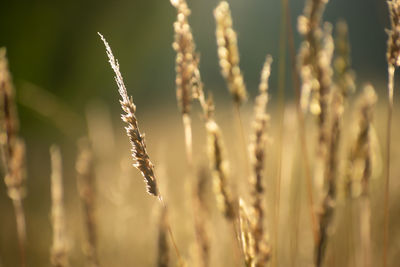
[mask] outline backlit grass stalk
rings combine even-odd
[[[385,182],[384,205],[384,233],[383,256],[383,267],[387,267],[387,260],[389,237],[389,215],[390,185],[390,167],[391,155],[390,151],[391,143],[391,130],[393,106],[394,82],[395,68],[400,66],[400,0],[389,0],[388,3],[391,25],[391,29],[387,31],[389,35],[387,46],[388,77],[388,107],[386,146]]]
[[[172,5],[177,9],[177,19],[174,24],[175,38],[173,45],[173,47],[177,54],[176,57],[176,93],[178,102],[181,109],[183,123],[184,127],[186,154],[189,166],[192,168],[193,163],[192,146],[192,131],[190,113],[192,99],[193,89],[196,83],[196,73],[198,66],[198,62],[195,53],[195,45],[190,26],[188,22],[188,18],[191,12],[185,0],[171,0]]]
[[[254,113],[253,130],[251,138],[250,149],[251,169],[252,169],[250,182],[252,187],[251,191],[253,212],[254,218],[251,220],[253,224],[251,228],[254,239],[254,252],[256,257],[254,267],[265,266],[269,260],[271,250],[265,236],[264,221],[265,213],[263,205],[263,200],[265,196],[265,191],[263,183],[265,160],[265,152],[267,141],[267,129],[269,117],[266,111],[268,100],[268,81],[271,70],[272,56],[267,56],[261,75],[261,80],[259,88],[259,94],[256,99],[255,104]]]
[[[76,164],[78,190],[83,208],[84,223],[86,235],[85,248],[85,252],[87,259],[88,265],[92,267],[98,267],[99,265],[98,253],[97,234],[96,202],[96,182],[93,155],[89,145],[82,140],[82,142],[79,147],[79,153]]]
[[[127,91],[121,74],[119,68],[119,63],[113,56],[111,48],[103,36],[99,33],[98,33],[104,43],[109,61],[110,64],[115,73],[115,80],[118,86],[118,90],[121,97],[120,103],[123,110],[122,119],[127,125],[125,128],[132,147],[132,156],[134,161],[134,165],[141,173],[145,180],[147,191],[149,194],[160,198],[157,183],[154,174],[154,166],[150,160],[146,147],[144,137],[141,133],[138,126],[138,122],[135,115],[136,107],[131,97],[128,97]]]
[[[351,51],[348,34],[348,27],[346,21],[341,20],[336,23],[335,46],[335,56],[333,61],[334,73],[335,88],[338,88],[341,92],[343,96],[343,108],[346,109],[346,103],[349,95],[355,91],[355,74],[351,67],[351,60],[350,53]],[[352,255],[354,253],[353,222],[353,202],[349,195],[347,189],[345,189],[345,195],[347,200],[345,210],[347,219],[350,223],[346,229],[346,237],[347,247],[346,252],[348,259],[352,258],[351,264],[355,265],[354,258]],[[349,176],[345,175],[345,181]],[[342,131],[346,131],[345,127]]]
[[[26,266],[26,228],[25,215],[22,201],[26,194],[25,189],[25,143],[18,137],[19,125],[14,99],[14,91],[11,79],[11,75],[8,68],[8,62],[6,56],[6,50],[0,47],[0,84],[1,132],[1,146],[5,172],[5,176],[4,180],[7,188],[9,198],[12,200],[15,214],[18,239],[20,263],[22,267]]]
[[[98,33],[102,40],[105,46],[107,55],[109,59],[109,62],[115,74],[115,80],[117,84],[119,93],[122,99],[120,102],[122,109],[126,113],[122,115],[122,119],[127,125],[125,128],[132,147],[132,156],[135,163],[133,166],[137,168],[141,173],[145,180],[147,191],[150,195],[157,197],[161,205],[165,208],[167,208],[162,196],[159,191],[154,173],[154,167],[147,152],[144,137],[140,132],[135,114],[136,108],[131,97],[128,97],[127,91],[121,74],[119,68],[119,63],[114,57],[111,49],[108,43],[102,35]],[[183,259],[176,244],[170,225],[168,223],[168,231],[180,264],[184,263]]]
[[[291,72],[292,80],[294,91],[296,98],[296,110],[299,129],[300,144],[303,155],[304,174],[306,183],[308,208],[310,216],[311,226],[313,237],[314,243],[316,243],[318,234],[317,229],[317,220],[316,215],[314,209],[314,201],[312,180],[311,171],[311,166],[308,151],[305,122],[304,114],[302,110],[302,91],[300,82],[299,71],[297,67],[296,60],[296,51],[294,39],[294,34],[291,21],[290,8],[288,0],[283,2],[286,15],[287,22],[286,23],[287,27],[288,45],[291,64]],[[297,247],[297,233],[296,238],[294,243],[295,243]],[[295,227],[296,231],[298,227]]]
[[[320,195],[323,190],[324,178],[324,166],[329,148],[329,127],[328,123],[329,117],[329,101],[331,86],[331,77],[332,75],[331,62],[334,46],[329,33],[325,32],[331,30],[322,28],[322,18],[327,0],[308,0],[305,7],[303,15],[298,18],[298,28],[299,32],[304,38],[299,54],[300,74],[302,79],[301,102],[303,110],[310,108],[311,112],[317,116],[318,133],[317,152],[316,162],[314,172],[314,181],[317,187],[317,199],[319,200],[325,196]],[[311,101],[309,105],[308,100],[311,93]]]
[[[62,169],[62,159],[60,150],[58,146],[54,145],[50,147],[51,169],[51,196],[52,202],[51,213],[51,217],[53,232],[53,242],[51,250],[51,263],[53,267],[64,267],[69,266],[68,259],[66,225],[65,227],[66,218],[65,214],[64,195]]]
[[[225,78],[234,101],[236,105],[240,106],[247,98],[247,93],[239,65],[239,56],[236,33],[232,27],[232,20],[229,5],[226,1],[221,1],[214,11],[214,15],[216,22],[216,34],[218,49],[219,63],[223,77]]]
[[[228,184],[229,170],[229,164],[225,154],[225,150],[220,129],[213,117],[214,104],[211,97],[208,102],[208,115],[206,123],[207,138],[208,144],[208,153],[210,164],[210,168],[213,178],[213,186],[217,199],[217,203],[220,209],[226,218],[231,221],[234,221],[237,214],[237,204],[233,197]]]
[[[328,151],[325,166],[325,180],[327,191],[323,199],[321,209],[319,216],[319,230],[317,242],[315,250],[315,263],[316,267],[323,266],[323,262],[325,258],[327,244],[329,237],[329,227],[331,227],[336,205],[336,198],[337,194],[336,190],[338,166],[338,152],[341,130],[341,123],[343,108],[343,95],[339,92],[335,91],[333,95],[332,104],[332,113],[329,142]]]
[[[247,98],[247,92],[242,74],[239,65],[239,55],[236,32],[233,30],[231,13],[229,5],[226,1],[221,1],[214,11],[214,15],[216,22],[216,35],[218,50],[219,63],[222,75],[224,77],[230,92],[233,98],[235,113],[238,125],[238,129],[244,151],[245,169],[248,175],[249,160],[246,151],[247,144],[246,140],[245,133],[240,111],[240,107]]]

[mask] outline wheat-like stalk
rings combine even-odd
[[[145,180],[147,188],[147,192],[151,195],[155,196],[159,196],[159,193],[155,176],[154,175],[154,166],[151,161],[147,152],[144,137],[140,132],[135,114],[136,108],[135,104],[133,102],[132,98],[128,97],[127,91],[121,74],[119,68],[119,63],[114,57],[111,48],[103,36],[99,33],[98,33],[104,43],[109,61],[110,64],[115,73],[115,79],[118,86],[118,90],[121,97],[120,103],[125,114],[122,115],[122,119],[127,125],[125,128],[132,147],[132,157],[135,162],[134,165],[141,173]]]
[[[161,205],[165,210],[167,207],[159,191],[154,173],[154,167],[147,152],[144,137],[140,132],[135,114],[136,108],[132,99],[128,97],[126,88],[122,76],[120,72],[118,63],[113,56],[111,48],[103,36],[99,33],[98,33],[105,45],[110,64],[115,73],[115,79],[119,89],[119,93],[122,98],[120,101],[121,106],[125,114],[122,115],[122,119],[128,126],[125,128],[132,147],[132,157],[135,162],[134,165],[141,173],[145,180],[147,188],[149,194],[157,197]],[[168,224],[168,232],[178,258],[180,265],[185,265],[185,262],[182,257],[176,244],[170,225]]]
[[[208,143],[208,153],[210,161],[210,167],[213,177],[214,190],[216,194],[217,200],[219,207],[225,216],[229,220],[234,220],[236,213],[236,207],[232,194],[228,185],[229,169],[229,164],[226,158],[223,142],[221,134],[219,127],[213,118],[208,118],[206,124],[207,135]],[[214,106],[211,102],[208,102],[210,106]],[[214,109],[210,107],[209,109]]]
[[[217,27],[216,30],[216,34],[218,49],[219,62],[222,74],[226,80],[230,91],[236,104],[239,105],[245,101],[247,97],[247,93],[239,65],[239,56],[236,33],[232,27],[232,20],[229,5],[226,1],[222,1],[214,11],[214,15]]]
[[[24,267],[26,264],[26,251],[25,247],[26,241],[26,228],[25,215],[22,201],[25,196],[25,145],[22,139],[18,138],[18,128],[19,124],[14,99],[14,91],[11,79],[11,75],[8,69],[8,62],[6,56],[6,51],[4,48],[0,48],[0,83],[1,127],[1,146],[5,172],[5,176],[4,180],[7,187],[8,195],[12,201],[15,213],[20,257],[21,266]]]
[[[65,221],[66,215],[65,217],[64,195],[62,173],[62,159],[60,150],[58,146],[54,145],[50,147],[51,169],[51,194],[52,202],[51,213],[53,232],[53,242],[51,250],[51,263],[53,267],[64,267],[69,266],[68,260],[67,241]]]
[[[326,150],[327,136],[327,129],[329,98],[332,71],[330,65],[333,49],[327,45],[332,44],[323,36],[327,37],[321,25],[322,17],[327,0],[308,0],[304,10],[304,15],[300,16],[298,20],[298,28],[300,33],[304,38],[299,55],[300,67],[300,73],[302,80],[301,101],[303,109],[308,108],[308,97],[311,92],[312,96],[310,106],[311,112],[318,116],[319,136],[319,154],[324,155]]]
[[[96,186],[93,154],[89,146],[85,140],[83,140],[79,145],[79,153],[77,159],[76,165],[78,189],[83,208],[84,223],[86,234],[85,249],[88,265],[92,267],[99,267],[97,236],[96,203]]]
[[[252,173],[250,181],[252,186],[252,190],[251,194],[252,198],[252,206],[254,214],[252,229],[252,233],[254,240],[254,252],[256,256],[255,266],[265,266],[270,257],[270,248],[265,239],[264,220],[264,208],[262,204],[264,197],[264,188],[263,184],[265,159],[265,151],[267,140],[267,136],[266,132],[269,119],[266,109],[268,101],[268,81],[271,70],[272,56],[267,56],[261,75],[261,80],[259,88],[259,94],[256,98],[254,112],[253,131],[250,146],[250,156],[252,168]]]
[[[329,237],[328,230],[331,224],[335,210],[337,193],[336,190],[337,177],[338,161],[338,152],[341,130],[341,122],[343,110],[343,96],[341,92],[335,91],[333,95],[332,104],[332,113],[328,151],[325,164],[325,182],[327,187],[327,191],[322,201],[321,211],[319,215],[319,233],[315,251],[315,262],[317,267],[322,266],[325,255],[327,242]]]
[[[181,110],[184,127],[186,150],[188,162],[192,168],[192,132],[190,114],[190,110],[192,99],[192,95],[198,83],[199,75],[198,64],[198,60],[195,54],[195,45],[192,33],[191,28],[188,22],[188,18],[191,12],[185,0],[172,0],[171,2],[177,11],[177,19],[174,24],[175,38],[173,45],[173,47],[177,54],[176,57],[176,89],[177,99]]]

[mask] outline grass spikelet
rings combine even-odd
[[[14,209],[16,221],[20,257],[20,263],[22,267],[26,266],[26,251],[25,247],[26,241],[26,230],[25,215],[22,201],[25,196],[25,144],[18,136],[18,128],[19,124],[14,99],[14,91],[8,67],[8,62],[6,56],[6,52],[5,48],[0,48],[0,85],[1,131],[1,146],[5,172],[5,176],[4,180],[7,188],[8,195],[12,201]]]
[[[222,138],[221,133],[219,127],[215,121],[212,116],[212,112],[214,109],[213,101],[209,98],[208,104],[209,116],[211,116],[207,118],[206,126],[208,145],[208,153],[210,162],[210,166],[211,172],[213,176],[213,185],[219,207],[223,213],[225,217],[229,220],[234,220],[236,213],[235,201],[234,201],[228,185],[229,169],[229,164],[224,153],[224,147]]]
[[[387,31],[389,36],[387,44],[388,79],[388,108],[386,146],[386,159],[385,170],[386,174],[385,181],[384,206],[384,224],[383,267],[387,267],[387,254],[389,239],[389,220],[390,180],[390,169],[391,153],[390,149],[391,145],[391,130],[393,106],[394,82],[395,69],[400,66],[400,0],[387,0],[390,15],[391,29]]]
[[[316,81],[317,59],[320,48],[320,44],[322,36],[321,21],[327,0],[307,0],[304,10],[304,14],[298,18],[298,31],[305,39],[301,46],[299,55],[300,71],[300,75],[302,79],[301,94],[301,105],[304,111],[309,106],[309,97],[310,93],[318,93],[320,87]],[[318,104],[311,110],[318,114]]]
[[[355,74],[351,67],[351,63],[350,54],[351,50],[348,38],[348,27],[346,21],[340,20],[336,25],[335,48],[334,68],[335,74],[335,83],[342,91],[344,98],[347,98],[347,96],[355,91]]]
[[[51,250],[51,263],[53,267],[64,267],[69,266],[68,262],[67,243],[65,220],[65,212],[63,187],[62,170],[62,161],[61,154],[60,150],[58,146],[54,145],[50,147],[51,169],[51,196],[52,200],[51,215],[53,231],[53,242]]]
[[[188,17],[191,13],[185,0],[180,0],[176,1],[171,1],[172,5],[177,9],[177,21],[174,23],[175,39],[173,47],[177,54],[176,57],[176,92],[179,105],[181,109],[185,135],[185,139],[187,158],[190,165],[192,165],[192,132],[190,114],[190,110],[193,92],[196,86],[199,72],[198,67],[198,61],[195,55],[195,46],[190,26],[188,22]]]
[[[366,163],[371,164],[371,125],[373,114],[373,109],[377,99],[377,97],[372,86],[370,85],[365,86],[363,94],[360,99],[358,105],[359,120],[357,137],[350,151],[349,155],[346,178],[347,185],[346,190],[349,196],[357,197],[363,192],[367,193],[365,185],[368,185],[370,175],[370,166],[366,166]],[[357,186],[357,184],[364,184],[361,186]]]
[[[113,56],[111,48],[103,36],[99,33],[98,33],[104,43],[109,61],[110,64],[115,73],[115,79],[119,89],[119,93],[122,99],[120,102],[122,109],[126,113],[122,115],[122,120],[127,124],[126,131],[132,147],[132,156],[134,161],[134,165],[141,173],[145,180],[147,188],[147,192],[151,195],[155,196],[159,196],[159,193],[155,176],[154,175],[154,166],[151,161],[147,152],[144,137],[140,132],[138,125],[138,122],[135,115],[136,107],[132,99],[128,97],[127,91],[121,74],[119,68],[119,63]]]
[[[264,209],[262,204],[264,197],[264,189],[262,181],[264,177],[265,151],[267,141],[267,137],[266,133],[269,117],[266,112],[266,109],[268,101],[268,80],[270,75],[272,59],[272,56],[267,56],[262,72],[259,90],[259,95],[257,96],[254,111],[254,115],[253,130],[250,147],[250,154],[252,169],[252,173],[250,181],[252,186],[252,206],[254,214],[252,229],[252,234],[254,238],[254,252],[256,256],[255,266],[265,266],[270,257],[270,249],[265,239],[264,226]]]
[[[194,80],[194,70],[197,66],[194,53],[195,49],[195,46],[190,26],[188,22],[188,17],[191,13],[185,0],[178,0],[180,1],[171,2],[177,10],[177,19],[174,24],[175,40],[173,44],[173,48],[176,52],[176,87],[177,97],[181,110],[182,114],[189,114],[192,98],[192,84]]]
[[[99,266],[97,238],[96,204],[96,186],[94,164],[93,159],[93,155],[88,145],[85,140],[80,140],[82,141],[79,145],[79,153],[76,164],[77,180],[78,189],[83,208],[84,224],[86,233],[85,252],[87,259],[88,265],[92,267],[97,267]]]
[[[300,16],[298,22],[298,28],[300,33],[304,38],[301,48],[299,57],[300,65],[300,73],[302,80],[302,94],[301,98],[302,108],[305,109],[308,107],[308,97],[311,93],[311,98],[310,109],[312,113],[318,116],[319,136],[319,154],[324,154],[327,141],[327,127],[329,99],[329,95],[331,84],[331,77],[332,73],[331,66],[331,60],[334,46],[330,32],[331,27],[326,24],[325,29],[322,28],[321,23],[323,13],[327,0],[309,0],[306,5],[304,11],[304,15]]]
[[[336,87],[334,93],[333,91],[330,107],[330,119],[329,138],[327,146],[327,153],[325,161],[324,174],[324,180],[327,190],[322,201],[321,213],[319,215],[319,233],[315,251],[315,260],[316,266],[322,266],[325,255],[326,247],[329,236],[328,235],[328,230],[331,224],[335,210],[336,202],[337,190],[338,150],[340,142],[341,132],[341,123],[344,109],[343,104],[345,91]]]
[[[239,56],[236,33],[232,27],[232,20],[229,5],[226,1],[222,1],[214,11],[214,15],[216,22],[216,34],[218,49],[219,62],[222,74],[226,81],[235,103],[239,105],[245,101],[247,97],[247,93],[239,65]]]
[[[239,199],[239,230],[240,234],[241,246],[243,253],[246,267],[248,267],[252,266],[255,261],[254,245],[254,241],[251,229],[250,215],[249,214],[248,208],[246,204],[243,199]]]

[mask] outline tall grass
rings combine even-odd
[[[200,58],[189,21],[191,11],[186,0],[170,0],[177,16],[173,26],[176,75],[175,79],[176,95],[183,126],[183,139],[168,138],[168,159],[152,159],[149,154],[156,143],[151,137],[147,139],[139,128],[139,118],[133,98],[129,96],[119,65],[106,39],[99,33],[117,84],[123,121],[132,153],[132,160],[113,160],[120,153],[110,125],[89,129],[92,140],[80,140],[75,162],[79,199],[84,223],[75,223],[69,197],[73,195],[64,184],[60,148],[51,146],[51,226],[54,234],[49,257],[52,266],[86,265],[92,267],[117,265],[131,258],[142,265],[173,266],[241,266],[252,267],[275,266],[381,266],[379,259],[382,253],[383,266],[395,266],[394,251],[399,248],[388,237],[397,235],[394,227],[389,228],[389,220],[399,220],[389,210],[389,199],[398,197],[398,190],[390,194],[391,150],[398,152],[398,142],[391,140],[393,108],[394,75],[400,61],[400,1],[388,1],[391,21],[388,44],[388,108],[384,181],[375,178],[381,176],[378,150],[373,118],[381,119],[375,110],[377,95],[372,85],[367,84],[354,101],[352,96],[357,87],[351,61],[348,26],[344,21],[333,24],[323,21],[328,0],[308,0],[298,20],[298,28],[302,41],[297,54],[288,1],[282,0],[281,52],[278,60],[280,96],[278,113],[269,111],[270,76],[275,74],[271,55],[266,57],[261,73],[258,93],[254,100],[246,88],[244,76],[239,66],[238,34],[233,30],[233,19],[228,2],[222,0],[214,10],[218,61],[235,108],[230,115],[237,118],[239,132],[222,120],[218,112],[224,112],[203,82],[199,66]],[[14,207],[21,266],[31,265],[26,252],[25,214],[22,203],[25,193],[25,146],[19,135],[13,88],[4,49],[0,49],[0,58],[1,143],[7,191]],[[285,79],[286,39],[288,48],[292,82],[296,97],[293,103],[284,99]],[[133,188],[129,164],[133,159],[133,165],[144,180],[147,193],[156,198],[142,199],[141,190]],[[176,135],[175,125],[157,120],[148,126],[161,136]],[[78,225],[84,229],[84,252],[78,257],[74,232]],[[385,186],[383,204],[379,199],[378,189],[383,182]],[[384,235],[382,249],[377,236],[383,226]],[[384,211],[383,225],[377,218],[380,208]],[[252,117],[244,116],[243,109],[253,109]],[[166,166],[163,175],[153,162]],[[232,155],[238,145],[244,149],[238,155]],[[160,175],[169,179],[160,188]],[[88,118],[105,115],[92,112]],[[101,130],[106,132],[103,136],[110,140],[101,140]],[[245,127],[251,121],[248,137]],[[198,107],[201,116],[193,115]],[[179,166],[167,164],[175,160]],[[353,112],[357,119],[348,119]],[[137,204],[135,211],[130,204]]]

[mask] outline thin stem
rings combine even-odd
[[[240,104],[238,102],[234,102],[234,106],[236,118],[238,126],[238,129],[240,137],[242,144],[243,153],[245,162],[245,171],[246,177],[248,177],[250,172],[249,169],[249,160],[248,156],[247,143],[246,141],[244,128],[241,116],[240,108]]]
[[[390,161],[391,155],[390,151],[391,143],[391,127],[392,121],[393,99],[394,81],[395,67],[391,64],[389,64],[388,69],[388,108],[387,112],[388,116],[387,118],[386,155],[386,162],[385,169],[386,177],[385,181],[384,204],[384,234],[383,263],[383,267],[387,267],[387,260],[389,237],[389,213],[390,175]]]
[[[281,19],[280,38],[279,42],[280,46],[279,61],[279,75],[278,86],[279,90],[278,97],[279,130],[278,151],[278,159],[277,170],[276,183],[275,206],[275,216],[274,220],[275,228],[274,242],[275,246],[273,259],[274,263],[273,266],[278,266],[278,254],[279,228],[280,206],[280,192],[281,188],[282,166],[283,142],[283,123],[284,117],[285,95],[285,89],[286,45],[286,30],[287,28],[286,23],[288,14],[287,13],[287,0],[281,0],[282,7],[281,8],[281,12],[282,16]]]
[[[170,225],[168,213],[167,212],[166,219],[168,232],[172,243],[178,259],[179,263],[181,264],[184,262],[179,250],[176,243],[172,230]],[[167,206],[162,197],[160,193],[158,198],[161,204],[163,209],[167,210]]]
[[[182,115],[183,124],[184,128],[185,142],[186,155],[191,174],[192,172],[193,162],[192,135],[191,119],[189,114],[186,113]]]
[[[318,239],[317,220],[314,209],[314,204],[311,173],[310,163],[308,155],[307,142],[305,130],[305,126],[304,115],[301,108],[300,101],[300,84],[297,70],[296,65],[296,55],[293,36],[293,30],[291,24],[291,17],[292,16],[288,15],[286,24],[288,28],[288,40],[290,56],[291,60],[292,78],[296,96],[296,106],[299,126],[299,130],[300,140],[302,152],[302,156],[304,164],[304,168],[306,179],[307,194],[308,198],[309,210],[311,219],[313,236],[314,240],[314,244],[316,244]],[[289,2],[287,2],[286,9],[287,14],[290,14]]]
[[[15,213],[18,238],[19,249],[20,257],[20,261],[21,267],[25,267],[26,265],[26,250],[25,246],[26,242],[26,229],[25,216],[22,203],[22,199],[17,198],[12,200]]]

